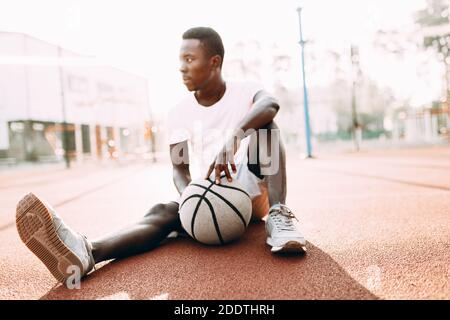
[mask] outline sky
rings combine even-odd
[[[177,102],[186,91],[182,84],[178,70],[178,54],[182,33],[190,27],[203,25],[213,27],[221,34],[226,50],[238,42],[255,39],[264,45],[276,44],[285,52],[296,59],[300,56],[299,37],[299,23],[296,8],[302,5],[302,22],[305,38],[337,50],[343,50],[353,44],[358,44],[370,59],[368,69],[376,80],[393,87],[399,96],[408,96],[418,91],[417,86],[423,88],[421,95],[417,99],[417,103],[434,97],[439,87],[439,82],[426,84],[415,75],[415,63],[423,57],[400,63],[396,61],[389,62],[371,53],[371,38],[377,29],[396,29],[407,31],[416,28],[411,21],[413,12],[424,7],[424,0],[343,0],[339,1],[327,0],[230,0],[226,1],[202,0],[178,1],[172,0],[158,1],[122,0],[38,0],[0,0],[0,31],[10,31],[23,32],[44,40],[64,46],[77,52],[94,56],[112,65],[148,77],[150,102],[155,110],[163,112]],[[292,68],[291,85],[301,84],[299,64]],[[393,68],[407,72],[407,76],[392,76],[389,72]],[[226,51],[225,62],[236,53]]]

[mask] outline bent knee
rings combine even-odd
[[[268,129],[266,130],[275,129],[279,129],[279,128],[275,121],[273,120],[271,121],[259,129]]]
[[[264,138],[264,136],[267,140],[267,143],[270,143],[270,141],[272,134],[272,130],[274,130],[281,131],[273,119],[272,121],[257,130],[257,133],[251,135],[250,138],[250,143],[256,143],[260,146],[260,139]]]
[[[174,214],[178,213],[178,204],[174,202],[171,202],[166,204],[162,203],[159,203],[155,205],[151,208],[149,210],[145,215],[145,217],[148,217],[154,215],[161,215]]]
[[[147,213],[145,215],[146,217],[155,214],[160,213],[165,211],[166,207],[166,205],[162,203],[158,203],[149,209]]]

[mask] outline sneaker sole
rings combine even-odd
[[[296,241],[289,241],[282,246],[276,247],[278,246],[272,246],[271,251],[273,253],[306,253],[307,251],[306,246]],[[272,245],[269,242],[268,245]]]
[[[69,276],[80,275],[83,270],[83,265],[79,259],[61,240],[58,235],[54,226],[51,214],[45,206],[33,193],[27,195],[18,203],[16,213],[16,225],[20,238],[29,249],[40,259],[55,278],[60,282],[65,283]]]

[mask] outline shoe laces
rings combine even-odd
[[[297,217],[295,215],[286,205],[282,204],[278,204],[278,207],[272,208],[270,209],[269,214],[274,222],[276,227],[278,230],[289,231],[294,231],[296,230],[295,226],[293,222],[293,218],[299,221]]]

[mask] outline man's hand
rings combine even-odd
[[[173,167],[173,180],[176,187],[180,195],[189,184],[191,181],[191,177],[189,167],[189,158],[188,141],[183,141],[181,142],[170,145],[170,154]]]
[[[220,177],[222,172],[225,172],[228,181],[231,182],[232,178],[229,169],[229,165],[230,165],[233,173],[236,173],[236,166],[234,162],[234,154],[236,149],[234,145],[234,140],[230,140],[233,142],[228,143],[224,146],[216,157],[212,164],[211,164],[205,177],[205,179],[208,179],[212,172],[215,171],[215,183],[220,185]]]

